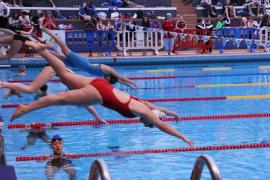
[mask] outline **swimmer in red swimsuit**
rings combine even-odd
[[[66,72],[66,67],[64,63],[46,49],[44,45],[32,41],[28,42],[27,40],[26,44],[37,51],[41,56],[45,58],[54,69],[63,83],[73,90],[68,91],[57,94],[53,94],[45,96],[34,102],[28,105],[19,105],[15,112],[12,116],[11,120],[15,119],[22,115],[37,109],[49,106],[58,104],[75,105],[88,105],[101,104],[105,107],[112,109],[127,117],[139,117],[145,121],[151,123],[162,131],[181,139],[187,143],[192,147],[192,141],[185,136],[169,125],[160,120],[152,111],[148,104],[117,89],[112,86],[106,81],[102,79],[96,78],[90,78],[80,75]]]

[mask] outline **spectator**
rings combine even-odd
[[[19,17],[20,23],[21,24],[23,29],[27,29],[31,28],[31,21],[29,15],[29,10],[22,10],[21,12],[21,16]]]
[[[119,7],[123,7],[138,8],[142,8],[145,6],[139,5],[131,1],[127,0],[111,0],[110,2],[110,6]]]
[[[174,42],[174,38],[172,34],[174,29],[175,29],[175,24],[173,20],[172,19],[172,15],[171,13],[167,13],[166,16],[164,23],[163,21],[162,29],[165,31],[169,31],[165,33],[164,34],[164,47],[167,52],[168,50],[168,55],[173,55],[172,53]]]
[[[253,24],[254,21],[253,18],[246,17],[242,17],[241,20],[241,27],[254,27]]]
[[[11,14],[13,15],[9,17],[9,29],[14,30],[12,31],[21,30],[20,22],[19,17],[20,15],[18,11],[15,11]]]
[[[98,14],[98,18],[96,26],[97,31],[98,30],[97,34],[98,33],[97,39],[98,43],[98,56],[102,56],[103,55],[102,53],[103,49],[104,33],[106,26],[105,26],[103,21],[106,20],[106,15],[107,17],[106,13],[102,12],[99,12]]]
[[[177,18],[174,31],[175,32],[177,33],[174,44],[173,53],[176,53],[177,49],[179,49],[179,48],[181,44],[181,39],[179,35],[179,33],[183,33],[186,26],[186,24],[182,16],[177,16]]]
[[[265,8],[266,4],[266,0],[257,0],[257,16],[263,16],[266,12],[266,6]],[[262,13],[261,15],[261,11],[262,9]]]
[[[105,28],[106,32],[106,40],[108,40],[108,45],[107,43],[108,48],[106,54],[106,56],[110,56],[111,54],[110,55],[110,50],[112,50],[113,44],[114,39],[116,30],[114,27],[114,24],[110,22],[112,21],[109,19],[107,19]]]
[[[260,23],[260,28],[265,27],[265,26],[268,27],[270,26],[270,16],[267,14],[265,14],[262,18],[261,22]]]
[[[0,28],[7,28],[8,26],[8,17],[10,13],[10,9],[9,8],[6,4],[7,3],[5,3],[1,0],[0,1]]]
[[[215,17],[218,15],[213,11],[212,6],[212,0],[201,0],[201,6],[205,8],[207,13],[207,17]]]
[[[145,14],[142,19],[142,21],[141,26],[145,28],[142,29],[145,31],[144,34],[144,41],[147,42],[147,34],[148,34],[147,30],[150,26],[149,15],[147,14]],[[142,50],[143,54],[143,55],[147,55],[146,52],[146,50]]]
[[[71,154],[65,153],[63,151],[63,142],[62,138],[58,135],[54,135],[51,141],[51,145],[53,150],[53,154],[50,157],[46,164],[45,169],[45,174],[48,180],[49,179],[54,179],[55,173],[60,169],[64,170],[69,176],[69,179],[71,180],[75,180],[76,178],[76,172],[72,164],[72,161],[67,157]]]
[[[225,27],[226,27],[230,26],[230,22],[231,24],[230,19],[229,17],[222,17],[216,24],[215,28],[218,29]]]
[[[254,6],[255,8],[257,4],[256,0],[245,0],[244,8],[245,7],[247,9],[250,16],[255,16],[253,12],[252,13],[252,9]],[[242,20],[245,21],[245,19]]]
[[[128,21],[129,20],[126,24],[125,30],[126,29],[128,31],[126,35],[126,40],[128,43],[128,36],[129,38],[129,42],[132,43],[128,45],[132,47],[134,42],[135,37],[134,36],[136,29],[136,23],[134,21],[133,15],[132,17],[129,13],[128,17]],[[131,57],[132,53],[131,50],[129,50],[129,54]]]
[[[226,0],[225,5],[223,9],[224,9],[225,17],[229,18],[231,15],[235,18],[238,18],[236,14],[235,8],[234,7],[231,2],[231,0]]]
[[[83,2],[81,7],[79,9],[79,14],[78,12],[80,19],[85,20],[87,20],[91,18],[86,16],[87,2]]]
[[[43,24],[44,18],[44,12],[40,10],[38,10],[36,16],[35,15],[32,19],[32,27],[33,25],[32,32],[30,33],[34,33],[37,37],[41,38],[42,37],[42,33],[41,29]]]
[[[161,29],[161,23],[158,19],[157,16],[152,16],[150,19],[150,23],[149,24],[150,28],[159,29]]]
[[[43,27],[45,27],[45,28],[53,30],[56,29],[57,25],[56,21],[55,20],[52,16],[52,11],[47,11],[46,15],[43,21]]]
[[[13,0],[13,5],[16,6],[20,6],[23,7],[22,0],[19,0],[19,5],[17,4],[16,0]]]

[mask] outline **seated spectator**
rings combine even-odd
[[[257,14],[255,15],[259,16],[261,11],[261,7],[263,11],[263,14],[265,14],[265,2],[266,4],[265,0],[246,0],[245,5],[244,3],[244,7],[248,9],[248,12],[250,16],[255,16],[252,11],[253,6],[254,7],[257,7],[257,12],[256,12]]]
[[[17,4],[16,0],[13,0],[13,4],[16,8],[16,6],[20,6],[23,7],[22,1],[24,0],[19,0],[19,4]]]
[[[235,18],[238,18],[236,14],[235,8],[234,7],[231,2],[231,0],[226,0],[225,4],[223,10],[224,8],[225,17],[229,18],[231,15]]]
[[[212,6],[212,0],[201,0],[201,6],[205,8],[207,13],[207,16],[210,17],[215,17],[218,15],[213,11]]]
[[[91,18],[95,18],[97,16],[96,13],[96,9],[94,4],[92,2],[89,6],[89,4],[85,2],[84,1],[81,8],[80,6],[79,13],[79,17],[84,20],[90,20]]]
[[[18,11],[15,11],[11,14],[13,15],[9,17],[9,29],[14,30],[12,31],[21,30],[20,22],[19,17],[20,15]]]
[[[169,31],[165,33],[164,34],[164,47],[166,52],[167,50],[168,54],[169,55],[173,55],[172,51],[173,49],[174,42],[174,38],[172,34],[174,29],[175,29],[175,24],[173,20],[172,19],[172,15],[171,13],[167,13],[165,19],[164,23],[163,21],[162,29],[165,31]]]
[[[22,10],[21,12],[21,16],[19,17],[20,23],[22,27],[22,28],[26,28],[26,29],[31,27],[31,20],[29,16],[29,10]]]
[[[53,152],[46,164],[45,169],[45,174],[47,179],[54,179],[55,173],[60,169],[64,170],[68,175],[70,180],[75,180],[76,178],[76,171],[73,166],[72,163],[72,161],[68,158],[69,154],[63,152],[63,142],[62,138],[58,135],[54,135],[51,141],[51,145]]]
[[[110,4],[110,6],[119,7],[123,7],[138,8],[142,8],[145,6],[139,5],[131,1],[127,0],[111,0],[109,4]]]
[[[56,29],[57,25],[56,21],[52,16],[52,11],[47,11],[46,15],[43,21],[43,27],[45,27],[45,28],[53,30]]]
[[[264,27],[267,26],[265,27],[270,27],[270,16],[267,14],[265,14],[262,18],[261,22],[260,23],[260,28]]]

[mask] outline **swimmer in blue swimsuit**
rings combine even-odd
[[[50,30],[43,28],[42,30],[53,38],[59,45],[61,49],[64,56],[54,53],[53,54],[64,61],[67,66],[80,68],[81,69],[86,72],[96,76],[103,77],[107,80],[112,84],[114,84],[119,81],[119,83],[126,85],[134,89],[138,88],[136,84],[129,79],[124,77],[117,72],[116,70],[111,67],[104,64],[94,65],[89,63],[87,58],[83,56],[81,56],[73,52],[69,49],[64,41],[58,36],[52,33]]]

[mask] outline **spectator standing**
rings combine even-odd
[[[134,21],[134,20],[133,16],[129,14],[128,17],[128,23],[127,21],[125,29],[128,31],[126,35],[126,42],[128,42],[128,36],[129,38],[129,42],[132,43],[128,45],[130,46],[133,46],[135,37],[132,37],[135,35],[136,27],[137,24]],[[129,50],[129,54],[131,57],[132,53],[131,50]]]
[[[225,17],[229,18],[231,15],[235,18],[238,18],[236,14],[235,8],[234,7],[231,2],[231,0],[226,0],[225,4],[223,8],[224,9]]]
[[[144,17],[143,15],[141,26],[144,27],[143,30],[144,32],[145,30],[144,35],[144,41],[146,44],[147,40],[147,36],[148,32],[147,30],[150,26],[149,15],[148,14],[144,14]],[[143,55],[147,55],[146,50],[142,50],[143,54]]]
[[[103,21],[106,20],[106,16],[107,16],[104,12],[100,12],[98,15],[98,18],[96,28],[98,32],[97,31],[98,35],[97,37],[98,45],[98,56],[102,56],[103,46],[104,42],[103,44],[105,32],[104,32],[106,29],[105,30],[106,26],[105,26]]]
[[[176,32],[177,33],[174,44],[173,53],[177,53],[176,52],[180,47],[181,43],[181,39],[179,35],[179,33],[183,33],[185,28],[186,28],[186,23],[182,16],[178,16],[176,22],[174,32]]]
[[[169,32],[164,32],[164,47],[165,49],[168,53],[168,55],[173,55],[172,53],[174,42],[174,38],[172,34],[174,29],[175,29],[175,23],[172,19],[172,15],[171,13],[167,13],[166,16],[165,21],[163,23],[162,28],[164,31],[168,31]]]
[[[43,27],[45,27],[45,28],[53,30],[56,29],[57,25],[56,21],[52,16],[52,11],[47,11],[46,15],[43,21]]]
[[[150,23],[149,24],[150,28],[159,29],[161,29],[162,28],[161,23],[158,19],[157,16],[152,16],[150,19]]]

